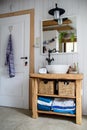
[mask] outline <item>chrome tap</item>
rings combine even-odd
[[[45,59],[48,61],[48,65],[50,65],[53,60],[54,62],[54,58],[50,58],[50,54],[53,52],[57,52],[56,51],[55,47],[53,50],[50,50],[49,48],[48,53],[48,58]]]

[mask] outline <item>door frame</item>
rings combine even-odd
[[[34,14],[34,9],[31,9],[27,10],[23,10],[9,13],[0,14],[0,18],[4,18],[9,17],[22,15],[29,14],[30,16],[30,42],[29,40],[30,44],[30,51],[29,49],[30,53],[28,64],[29,62],[29,74],[32,73],[34,73],[34,16],[35,12]],[[32,87],[31,83],[32,84],[31,78],[29,78],[29,87],[30,85],[29,90],[29,109],[32,109],[32,90],[31,85]]]

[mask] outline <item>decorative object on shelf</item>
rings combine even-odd
[[[59,43],[62,43],[62,41],[67,33],[65,32],[60,32],[59,37]]]
[[[39,71],[40,74],[46,74],[47,73],[47,69],[45,68],[40,68]]]
[[[70,36],[71,42],[73,42],[75,41],[75,34],[73,33],[71,33],[71,38]]]
[[[78,66],[78,62],[76,65],[74,62],[73,66],[69,66],[69,68],[67,72],[68,73],[73,73],[71,74],[79,73]]]
[[[73,32],[69,32],[69,33],[64,31],[62,32],[60,32],[59,35],[59,43],[63,43],[65,41],[75,42],[76,41],[76,37],[74,33]]]
[[[52,39],[45,41],[43,41],[43,44],[49,44],[54,42],[55,41],[57,37],[53,37]]]
[[[48,12],[49,14],[54,16],[54,19],[58,21],[58,25],[59,23],[61,26],[62,22],[62,18],[60,16],[65,13],[65,10],[61,8],[58,8],[57,3],[55,4],[55,8],[49,10]]]

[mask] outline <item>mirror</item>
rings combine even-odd
[[[42,24],[41,35],[42,35],[41,42],[42,40],[41,45],[41,51],[44,55],[45,54],[47,53],[49,49],[53,49],[55,48],[58,52],[59,53],[73,53],[77,52],[77,36],[76,21],[76,17],[65,17],[67,18],[62,18],[62,24],[58,24],[58,21],[56,21],[52,19],[50,20],[46,20],[42,21],[41,26]]]

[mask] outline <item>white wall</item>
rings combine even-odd
[[[78,62],[79,64],[79,68],[80,72],[84,73],[84,78],[82,88],[83,86],[83,114],[86,114],[87,116],[87,104],[86,100],[87,96],[87,61],[86,54],[87,56],[87,35],[86,37],[87,31],[87,19],[86,15],[87,9],[86,11],[87,5],[87,0],[0,0],[0,13],[4,13],[16,11],[21,10],[29,9],[34,8],[35,10],[35,41],[36,39],[41,37],[41,20],[52,18],[48,13],[48,10],[54,7],[55,7],[55,3],[57,2],[59,7],[60,7],[64,8],[66,12],[65,12],[64,16],[73,16],[73,15],[77,17],[77,28],[78,46],[78,54],[70,54],[56,55],[54,56],[55,60],[55,63],[64,63],[71,64],[75,62]],[[39,67],[43,65],[45,61],[45,56],[42,56],[40,53],[40,48],[35,48],[35,71],[37,72]],[[40,42],[41,44],[41,41]]]

